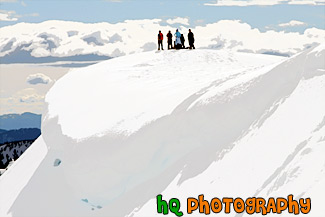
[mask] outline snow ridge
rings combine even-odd
[[[26,184],[15,188],[15,199],[10,200],[0,214],[16,216],[140,216],[158,216],[154,197],[161,193],[165,199],[177,197],[186,205],[186,198],[204,194],[206,199],[214,197],[229,197],[278,196],[285,197],[289,194],[294,194],[295,198],[304,197],[312,198],[313,207],[309,216],[322,216],[323,205],[324,165],[325,102],[324,49],[318,48],[307,50],[289,59],[266,55],[247,54],[212,50],[194,50],[163,52],[149,52],[112,59],[86,68],[73,70],[56,83],[46,97],[48,112],[42,124],[42,137],[36,141],[48,150],[38,160],[39,166],[29,171],[31,177]],[[10,183],[20,179],[17,172],[23,169],[23,159],[0,178],[0,186],[4,189]],[[34,153],[26,151],[25,159]],[[236,212],[228,215],[236,217]],[[282,212],[283,217],[289,213]],[[4,190],[4,195],[10,194]]]

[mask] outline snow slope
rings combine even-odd
[[[141,53],[113,59],[81,69],[75,69],[56,82],[47,95],[48,111],[42,124],[42,137],[0,178],[1,196],[0,216],[125,216],[131,214],[135,216],[156,216],[155,195],[162,193],[165,199],[176,197],[183,201],[182,211],[185,211],[185,198],[205,194],[205,198],[218,197],[286,196],[291,193],[298,197],[312,197],[312,210],[308,216],[322,216],[323,190],[325,175],[325,139],[325,51],[324,44],[287,59],[273,56],[209,50],[191,50]],[[35,156],[32,167],[28,167],[31,157]],[[19,175],[21,171],[26,172],[24,176]],[[233,212],[228,216],[236,216]]]
[[[108,57],[115,57],[137,52],[157,50],[157,39],[158,30],[162,30],[165,35],[170,29],[173,33],[177,27],[183,33],[188,34],[188,28],[192,28],[196,39],[196,48],[224,49],[229,49],[233,51],[241,51],[255,53],[265,53],[290,56],[299,52],[311,46],[324,42],[325,36],[325,30],[314,28],[309,28],[302,34],[296,32],[272,31],[262,32],[246,23],[242,23],[237,20],[223,20],[203,26],[189,27],[188,22],[174,23],[167,24],[161,19],[149,19],[145,20],[127,20],[123,22],[114,24],[108,23],[96,23],[94,24],[53,20],[35,24],[31,23],[21,23],[0,28],[0,54],[2,63],[10,63],[17,62],[22,63],[48,62],[64,60],[66,61],[81,60],[102,60]]]

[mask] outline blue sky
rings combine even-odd
[[[64,20],[85,22],[89,23],[100,22],[107,22],[114,23],[123,21],[127,19],[147,19],[158,18],[165,19],[179,17],[186,17],[190,19],[190,24],[194,26],[214,22],[225,19],[238,19],[250,24],[252,27],[256,27],[263,31],[270,29],[303,32],[306,28],[315,27],[325,30],[325,2],[319,1],[323,5],[297,4],[289,5],[288,2],[302,2],[305,0],[285,0],[286,2],[277,3],[284,0],[219,0],[219,2],[211,0],[118,0],[25,0],[0,0],[2,14],[8,14],[7,19],[1,19],[0,26],[11,25],[20,22],[40,22],[48,20]],[[300,21],[302,23],[295,25],[286,25],[280,28],[279,24],[286,23],[292,20]],[[244,2],[249,6],[223,6],[229,4],[234,5],[240,5]],[[266,2],[272,5],[266,5],[262,2]],[[217,6],[206,5],[210,3]]]

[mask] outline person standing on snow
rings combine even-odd
[[[177,29],[175,34],[174,34],[176,38],[175,41],[175,48],[179,48],[181,45],[181,39],[180,41],[181,33],[177,30],[179,29]]]
[[[162,51],[163,49],[163,42],[162,44],[163,40],[163,35],[159,29],[158,40],[158,50],[160,50],[160,45],[161,47]]]
[[[194,35],[191,31],[191,29],[189,29],[188,38],[190,49],[193,49],[191,48],[195,49],[194,44],[194,40],[195,42],[194,37]]]
[[[182,46],[182,48],[185,48],[185,39],[183,34],[181,34],[181,38],[180,38]]]
[[[171,31],[169,31],[167,35],[168,41],[168,49],[172,49],[173,48],[172,43],[172,37],[173,37],[171,33]]]

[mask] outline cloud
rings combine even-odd
[[[16,13],[17,12],[13,11],[0,10],[0,21],[18,21],[19,18],[24,17],[36,17],[40,15],[38,13],[34,13],[21,15],[16,14]]]
[[[23,1],[21,1],[21,5],[25,7],[28,5]]]
[[[3,106],[0,106],[0,114],[17,113],[22,113],[27,111],[35,113],[42,113],[44,108],[44,96],[39,94],[38,94],[36,90],[32,88],[27,88],[17,92],[12,95],[0,98],[0,104]]]
[[[300,21],[294,20],[289,21],[291,22],[286,23],[282,23],[277,26],[283,27],[287,27],[298,26],[303,26],[308,24],[305,23]]]
[[[17,0],[0,0],[0,2],[17,2]]]
[[[40,84],[47,84],[52,82],[52,80],[47,76],[41,73],[36,73],[38,74],[33,74],[28,76],[26,80],[26,82],[33,85]]]
[[[17,21],[18,19],[16,15],[15,11],[8,11],[0,10],[0,21]]]
[[[188,18],[184,18],[179,17],[172,19],[168,19],[166,22],[171,25],[174,24],[180,24],[187,25],[188,27],[189,23],[189,19]]]
[[[41,96],[37,94],[31,94],[33,95],[29,95],[21,96],[19,100],[19,101],[25,103],[31,103],[40,102],[44,100],[44,96]]]
[[[110,37],[108,43],[110,43],[123,42],[122,37],[118,34],[116,33]]]
[[[269,6],[281,4],[300,5],[325,5],[325,0],[218,0],[211,3],[206,3],[203,5],[210,6]]]
[[[35,103],[44,102],[44,97],[43,95],[39,95],[35,89],[33,88],[26,88],[24,89],[19,91],[11,97],[10,97],[12,102],[15,103]]]

